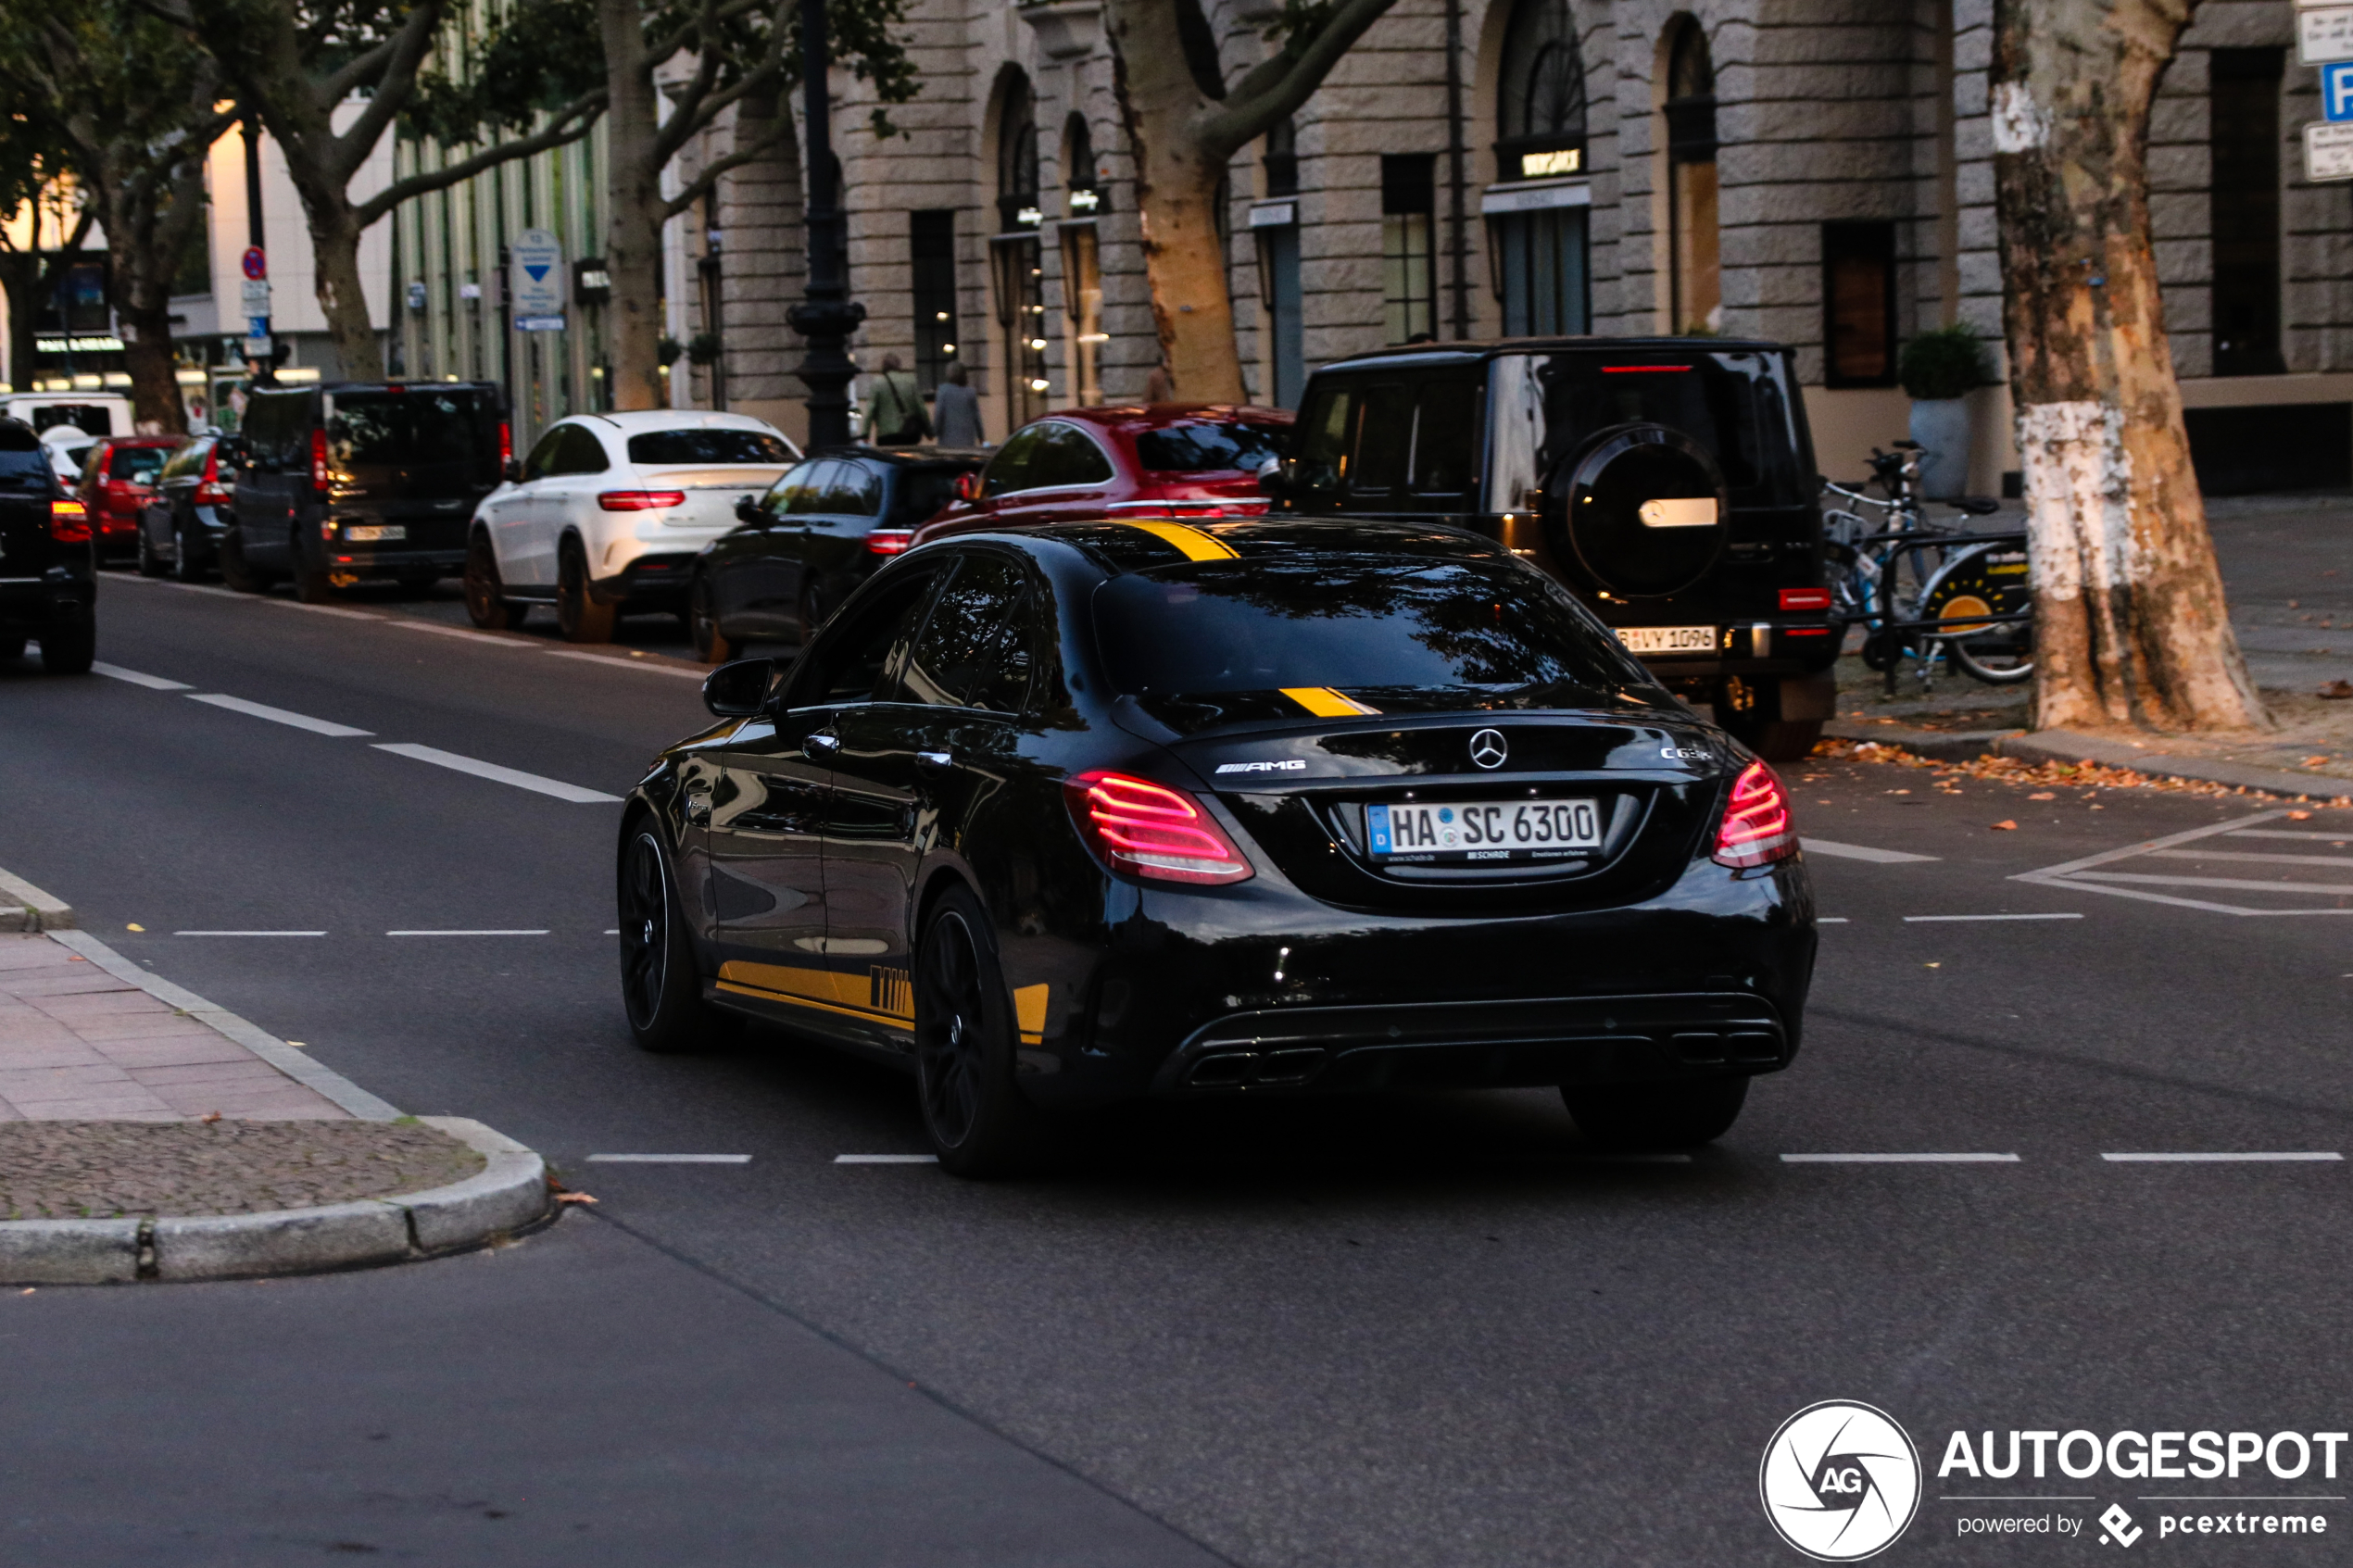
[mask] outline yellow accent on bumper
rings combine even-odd
[[[1013,993],[1018,1034],[1022,1044],[1032,1045],[1041,1044],[1051,990],[1050,984],[1040,984],[1016,988]]]

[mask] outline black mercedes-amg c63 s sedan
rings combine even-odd
[[[1731,1125],[1752,1075],[1787,1066],[1795,1051],[1816,946],[1812,900],[1784,788],[1768,767],[1673,698],[1567,590],[1491,541],[1436,525],[1288,519],[1201,526],[1141,520],[957,537],[908,554],[865,583],[787,670],[757,659],[721,667],[705,685],[718,724],[662,754],[626,808],[617,859],[624,1005],[635,1036],[651,1050],[690,1049],[745,1015],[884,1055],[913,1070],[925,1127],[948,1170],[980,1175],[1023,1165],[1052,1112],[1142,1097],[1267,1096],[1411,1086],[1558,1085],[1581,1131],[1604,1145],[1669,1147],[1710,1140]]]

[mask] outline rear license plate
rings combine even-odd
[[[1681,626],[1678,627],[1623,627],[1615,629],[1622,643],[1629,650],[1637,654],[1713,653],[1717,646],[1717,630],[1712,626]]]
[[[1439,862],[1505,861],[1555,859],[1597,847],[1602,840],[1597,803],[1589,799],[1375,804],[1367,808],[1367,828],[1372,856],[1379,861]]]
[[[358,525],[345,527],[342,535],[345,540],[354,543],[370,543],[405,541],[408,533],[404,525]]]

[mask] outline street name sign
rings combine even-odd
[[[2299,62],[2308,66],[2353,59],[2353,5],[2338,4],[2300,7],[2296,17]]]

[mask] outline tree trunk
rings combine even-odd
[[[5,290],[9,325],[6,378],[19,390],[30,390],[36,353],[36,325],[44,271],[41,257],[31,252],[0,251],[0,290]]]
[[[341,182],[296,180],[302,200],[316,268],[313,291],[326,322],[333,366],[321,369],[325,380],[378,380],[384,375],[384,344],[373,327],[361,282],[359,255],[363,228]]]
[[[1187,60],[1174,6],[1165,0],[1116,0],[1105,7],[1106,30],[1113,46],[1116,88],[1136,170],[1136,198],[1157,334],[1175,397],[1189,401],[1245,402],[1225,256],[1214,211],[1218,188],[1229,153],[1201,144],[1200,122],[1208,107]]]
[[[2145,155],[2152,95],[2196,0],[1996,0],[1992,107],[2007,323],[2035,586],[2038,727],[2131,725],[2171,730],[2240,728],[2268,724],[2236,644],[2190,457],[2150,238]]]
[[[661,372],[662,270],[661,245],[666,208],[660,175],[668,157],[661,148],[651,63],[646,56],[640,0],[598,0],[598,14],[608,71],[609,224],[606,259],[612,283],[607,330],[613,363],[610,391],[619,410],[654,408],[669,404]]]

